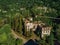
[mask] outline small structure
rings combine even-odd
[[[20,8],[20,10],[25,10],[25,8]]]

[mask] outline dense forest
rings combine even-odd
[[[37,43],[43,45],[54,45],[55,40],[57,40],[60,44],[60,0],[0,0],[0,45],[17,45],[21,44],[22,45],[21,42],[22,44],[22,40],[20,39],[16,40],[18,39],[13,38],[12,34],[9,33],[11,33],[11,29],[14,29],[12,30],[19,32],[17,33],[22,34],[22,30],[23,26],[22,24],[23,22],[23,18],[27,17],[31,17],[35,20],[40,20],[48,25],[52,26],[53,27],[52,30],[51,34],[48,38],[47,36],[46,39],[43,39],[37,40]],[[44,19],[45,15],[47,17],[54,17],[52,18],[47,18],[49,19],[45,18]],[[37,17],[38,18],[35,17],[36,15]],[[58,19],[53,19],[56,18]],[[41,17],[42,15],[43,17]]]

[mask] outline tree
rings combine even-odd
[[[3,26],[0,30],[0,45],[15,45],[16,41],[16,40],[13,36],[11,32],[11,27],[7,24]],[[20,39],[18,39],[17,44],[22,44],[22,40]]]
[[[23,43],[21,42],[24,42],[20,39],[16,39],[15,45],[23,45]]]
[[[16,13],[14,17],[12,19],[11,24],[11,28],[21,34],[22,34],[22,25],[23,17],[20,13]]]
[[[2,33],[1,35],[0,33],[0,43],[6,42],[8,37],[7,37],[6,33]]]
[[[59,42],[60,40],[60,25],[58,25],[58,27],[56,31],[56,38]]]
[[[48,44],[53,45],[54,45],[54,35],[52,31],[50,35],[47,39],[48,43]]]
[[[46,45],[46,41],[43,39],[39,40],[38,39],[38,44],[42,45]]]

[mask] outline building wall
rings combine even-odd
[[[41,36],[44,37],[44,35],[50,35],[51,29],[51,27],[44,27],[43,29],[42,27],[42,32]]]
[[[45,23],[39,22],[37,24],[37,20],[36,22],[30,22],[29,20],[25,20],[25,26],[27,30],[25,31],[30,31],[32,28],[32,31],[35,31],[37,27],[38,24],[42,29],[41,30],[41,37],[44,37],[44,35],[50,35],[51,29],[52,28],[47,26],[45,27],[41,26],[46,24]]]

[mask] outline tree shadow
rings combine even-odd
[[[34,32],[37,36],[41,35],[41,30],[42,28],[38,25],[35,31]]]
[[[38,45],[40,44],[36,44],[38,43],[31,39],[27,41],[24,45]]]
[[[53,22],[57,24],[60,24],[60,19],[53,19]],[[60,18],[60,16],[55,17],[58,18]]]

